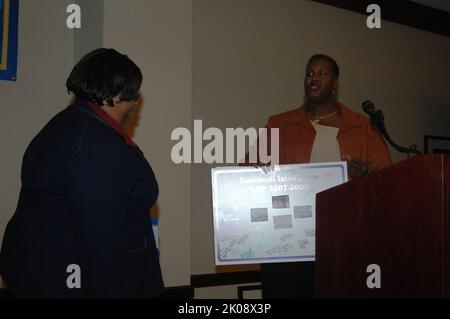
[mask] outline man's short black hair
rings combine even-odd
[[[85,55],[73,68],[67,80],[66,85],[69,92],[73,92],[77,98],[81,98],[85,100],[95,102],[101,105],[106,101],[108,105],[113,106],[113,97],[119,95],[121,101],[133,101],[139,99],[139,92],[143,77],[140,69],[134,62],[125,55],[113,49],[99,48]]]
[[[323,54],[316,54],[312,56],[311,56],[309,60],[308,61],[307,66],[314,60],[320,59],[324,59],[328,61],[331,65],[332,69],[332,71],[336,79],[340,78],[339,77],[339,73],[340,73],[339,67],[337,63],[334,59],[327,55]]]

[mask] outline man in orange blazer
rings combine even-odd
[[[338,101],[337,92],[338,88],[339,68],[335,60],[328,56],[321,54],[311,56],[307,64],[304,82],[305,98],[305,103],[299,108],[269,117],[267,125],[268,131],[272,128],[279,128],[279,164],[291,164],[317,162],[330,162],[344,160],[348,162],[348,174],[351,179],[356,178],[391,165],[392,161],[385,141],[365,116],[350,109]],[[262,264],[263,298],[314,298],[314,262],[300,262],[298,263],[284,263]]]

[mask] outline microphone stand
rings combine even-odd
[[[417,145],[415,144],[411,146],[408,148],[400,146],[393,141],[386,129],[384,123],[384,116],[382,111],[381,110],[377,110],[369,113],[371,123],[377,127],[377,128],[391,146],[398,151],[403,153],[407,153],[408,157],[409,157],[411,153],[422,155],[423,153],[418,150],[417,149]]]

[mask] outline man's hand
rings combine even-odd
[[[347,161],[348,171],[349,174],[352,179],[354,179],[358,177],[366,175],[368,172],[368,163],[366,163],[359,159],[358,158],[349,156],[350,155],[346,155],[342,157],[344,158],[343,159]]]

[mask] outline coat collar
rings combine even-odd
[[[339,134],[349,130],[354,127],[361,126],[363,125],[360,118],[359,114],[349,108],[342,103],[338,102],[338,107],[341,113],[341,124],[339,128]],[[303,126],[311,131],[316,132],[310,121],[307,115],[306,109],[306,105],[304,104],[298,108],[293,111],[290,118],[288,122],[290,124],[294,124]]]
[[[134,146],[129,148],[132,152],[134,154],[141,160],[142,160],[149,169],[152,170],[150,165],[146,159],[143,152],[142,151],[136,144],[127,143],[125,137],[119,132],[111,127],[111,125],[102,117],[96,112],[95,112],[89,107],[89,103],[87,101],[80,99],[76,98],[75,103],[72,105],[74,106],[79,110],[81,110],[104,125],[110,128],[115,132],[124,138],[124,141],[126,145]]]
[[[127,145],[130,145],[139,149],[137,145],[119,124],[115,122],[115,120],[107,113],[102,109],[101,109],[100,105],[94,102],[87,101],[76,98],[75,105],[87,110],[88,110],[94,114],[100,119],[108,126],[121,135]]]

